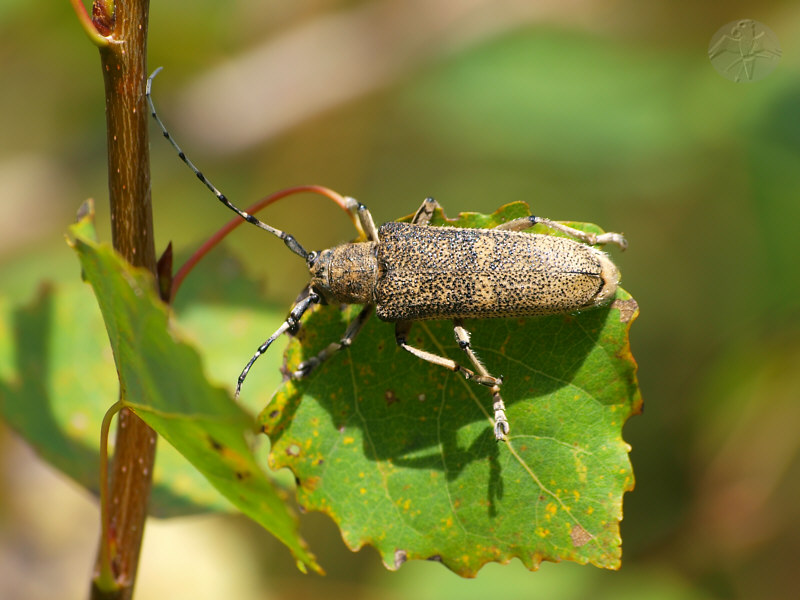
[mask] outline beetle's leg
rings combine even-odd
[[[397,345],[417,357],[428,362],[441,366],[449,370],[460,373],[468,380],[475,378],[475,373],[452,360],[409,345],[407,342],[407,336],[410,331],[412,323],[411,321],[398,321],[395,327],[395,337]]]
[[[294,332],[297,328],[301,318],[308,308],[312,305],[320,302],[320,296],[311,290],[308,295],[302,298],[296,302],[287,318],[281,325],[257,350],[243,370],[238,379],[235,394],[237,398],[240,393],[242,385],[250,369],[254,363],[269,347],[278,337],[287,331]]]
[[[448,358],[419,349],[408,344],[406,339],[412,325],[412,321],[401,321],[396,323],[395,336],[397,345],[417,357],[433,364],[441,366],[449,370],[460,373],[467,379],[491,387],[494,401],[495,419],[495,434],[498,440],[503,440],[509,429],[504,410],[505,408],[499,393],[499,387],[501,380],[490,375],[470,350],[467,355],[474,360],[473,364],[479,365],[483,372],[477,375],[471,370]],[[467,340],[467,348],[470,345]]]
[[[528,217],[524,217],[507,222],[496,227],[495,229],[521,231],[532,227],[537,224],[542,224],[550,228],[567,234],[578,239],[584,243],[592,245],[597,244],[606,244],[611,243],[616,245],[624,251],[627,247],[627,242],[621,234],[610,232],[599,234],[585,232],[545,218],[532,215]]]
[[[314,369],[337,352],[342,349],[350,346],[353,340],[358,334],[367,320],[374,310],[374,305],[366,304],[356,317],[349,325],[343,337],[337,342],[332,342],[315,356],[303,362],[298,366],[297,370],[292,373],[293,377],[299,379],[305,377]]]
[[[504,441],[510,429],[505,413],[505,406],[500,393],[500,386],[502,382],[502,377],[496,378],[491,375],[477,356],[471,347],[470,340],[470,333],[463,327],[463,323],[461,319],[453,319],[455,337],[461,349],[466,353],[479,375],[475,379],[485,385],[490,385],[492,394],[494,415],[494,430],[497,440]]]
[[[348,211],[357,216],[360,233],[366,236],[369,241],[378,241],[378,232],[371,214],[365,205],[350,197],[345,198]]]
[[[487,386],[493,386],[502,384],[502,378],[497,378],[489,374],[488,370],[484,366],[471,347],[470,340],[470,333],[464,328],[462,319],[454,319],[453,322],[455,336],[460,348],[466,353],[478,374],[475,378],[476,382],[480,383]]]
[[[418,225],[427,225],[431,219],[435,209],[440,207],[439,203],[434,199],[428,196],[424,201],[413,217],[411,223]]]

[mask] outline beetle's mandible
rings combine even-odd
[[[563,314],[604,305],[614,296],[620,278],[618,269],[606,254],[592,246],[612,243],[625,250],[627,241],[618,233],[592,234],[544,218],[532,216],[516,219],[491,229],[467,229],[428,225],[438,202],[427,197],[410,223],[389,222],[377,229],[366,206],[348,197],[347,205],[368,241],[345,244],[318,252],[308,252],[290,235],[266,224],[235,206],[197,169],[176,144],[157,115],[151,97],[151,84],[159,69],[148,78],[146,93],[151,112],[162,132],[178,152],[180,157],[224,205],[247,221],[281,238],[290,250],[306,260],[311,280],[281,326],[258,348],[237,379],[237,396],[252,365],[282,333],[296,331],[303,315],[313,303],[359,304],[364,306],[339,340],[331,343],[316,356],[300,364],[293,376],[301,379],[336,352],[350,345],[374,310],[380,320],[395,323],[395,339],[398,346],[421,359],[444,367],[491,389],[496,440],[505,440],[510,430],[500,390],[503,378],[492,376],[470,346],[470,335],[463,325],[463,319]],[[452,319],[456,340],[471,364],[471,370],[450,359],[407,344],[408,333],[414,320]],[[523,232],[537,224],[571,235],[574,239]]]

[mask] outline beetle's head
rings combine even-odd
[[[330,281],[330,265],[332,252],[329,250],[316,251],[310,252],[307,258],[307,264],[310,276],[310,287],[316,291],[322,296],[323,300],[327,301],[332,297]]]

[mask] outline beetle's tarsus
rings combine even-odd
[[[503,401],[499,396],[499,391],[495,395],[496,400],[493,405],[494,413],[494,428],[495,436],[498,441],[506,441],[510,428],[510,427],[505,414],[505,406]]]
[[[292,378],[297,379],[302,379],[306,377],[317,367],[320,362],[316,357],[314,357],[306,361],[302,362],[292,374]]]
[[[597,236],[596,241],[597,244],[614,244],[618,246],[622,251],[626,250],[628,245],[627,241],[622,235],[618,233],[608,232]]]

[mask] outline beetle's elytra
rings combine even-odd
[[[281,238],[290,250],[305,259],[311,280],[281,326],[257,350],[239,376],[236,389],[237,396],[252,365],[282,333],[296,331],[302,317],[311,305],[325,302],[333,304],[360,304],[364,307],[339,340],[331,343],[316,356],[302,363],[292,376],[303,378],[334,353],[350,345],[374,310],[381,321],[395,322],[395,340],[399,347],[423,360],[447,368],[491,389],[493,404],[495,437],[505,441],[510,430],[500,390],[502,379],[492,376],[471,348],[469,332],[464,328],[463,319],[513,317],[568,313],[605,304],[615,295],[620,273],[608,255],[592,246],[613,243],[625,250],[626,240],[618,233],[591,234],[533,215],[513,220],[492,229],[466,229],[428,225],[438,202],[426,198],[410,223],[390,222],[377,229],[367,207],[348,197],[347,208],[356,218],[368,241],[345,244],[319,252],[307,252],[294,237],[263,222],[233,205],[192,163],[173,140],[156,113],[150,94],[152,81],[159,68],[148,78],[146,96],[154,119],[182,159],[223,204],[245,220]],[[407,344],[407,337],[413,321],[451,318],[459,347],[465,352],[474,370],[464,367],[453,360]],[[523,232],[539,223],[576,239]]]
[[[619,278],[618,270],[606,254],[590,246],[566,238],[496,229],[468,229],[389,222],[378,228],[378,241],[344,245],[321,252],[311,269],[311,287],[321,293],[327,301],[376,305],[377,318],[390,322],[436,319],[513,317],[565,313],[600,305],[614,295]]]

